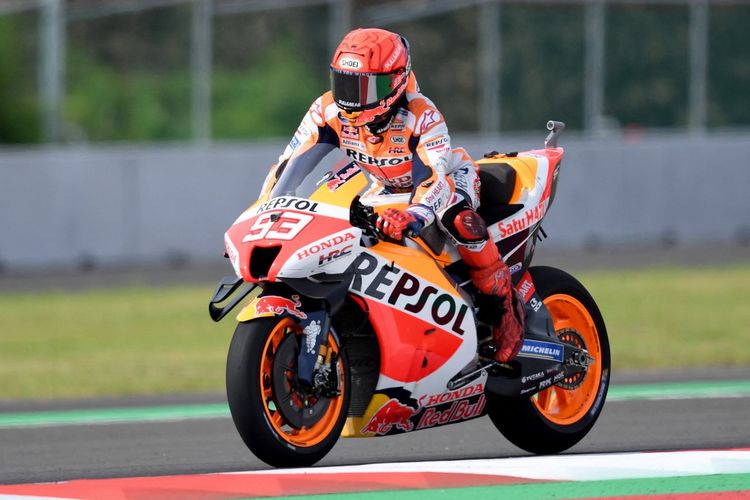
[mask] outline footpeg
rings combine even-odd
[[[493,359],[494,361],[494,356],[497,351],[497,347],[493,343],[489,342],[480,346],[479,351],[479,355],[484,358]]]

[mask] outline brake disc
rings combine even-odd
[[[578,370],[567,373],[565,377],[555,385],[568,390],[577,388],[583,381],[586,375],[588,364],[573,365]],[[580,334],[574,329],[563,329],[557,333],[559,340],[565,343],[580,349],[586,353],[587,351],[586,343]],[[584,363],[588,362],[589,355],[585,354],[586,358]]]
[[[309,428],[320,420],[326,413],[330,402],[328,398],[315,396],[312,391],[300,386],[297,380],[296,373],[297,358],[299,353],[299,341],[296,334],[289,334],[281,341],[275,353],[272,369],[272,379],[273,395],[277,409],[289,425],[298,429],[304,427]]]

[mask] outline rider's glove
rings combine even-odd
[[[397,240],[401,240],[403,236],[403,232],[408,229],[410,232],[419,233],[423,227],[434,220],[434,216],[429,208],[416,204],[411,206],[405,211],[390,208],[385,210],[383,214],[378,218],[377,227],[380,232],[390,238]]]

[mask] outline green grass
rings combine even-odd
[[[207,301],[213,289],[213,283],[202,286],[97,290],[78,293],[50,293],[0,294],[0,399],[82,397],[108,395],[149,394],[223,390],[225,355],[234,326],[231,315],[219,324],[212,323],[207,314]],[[750,266],[707,269],[670,269],[583,273],[577,276],[590,290],[598,303],[608,325],[614,370],[697,366],[729,366],[750,365],[750,308],[746,302],[750,297]]]
[[[750,266],[711,268],[684,268],[607,272],[583,274],[579,278],[590,291],[597,302],[607,325],[612,353],[612,365],[615,370],[628,369],[723,366],[750,366]]]
[[[178,288],[153,288],[98,290],[79,293],[52,293],[0,295],[0,398],[82,397],[87,396],[166,393],[196,391],[215,391],[223,388],[225,356],[233,326],[231,320],[216,324],[211,321],[207,312],[207,302],[213,290],[212,285]]]

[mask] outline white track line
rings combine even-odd
[[[232,472],[226,474],[307,474],[312,475],[346,473],[432,472],[495,475],[547,480],[582,481],[719,474],[750,473],[750,450],[713,450],[709,451],[691,451],[541,456],[514,458],[371,464],[351,466],[320,467],[301,469],[278,469],[258,471]]]

